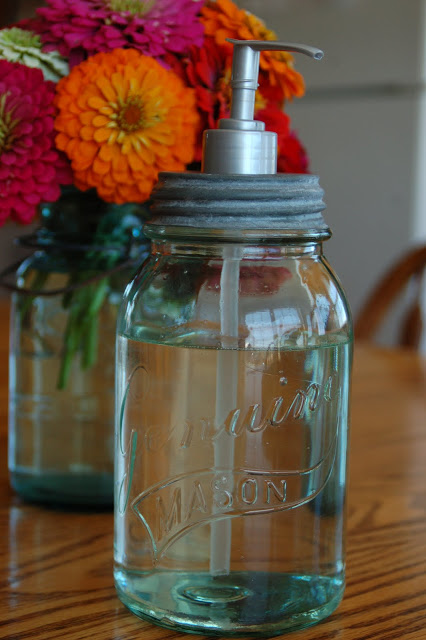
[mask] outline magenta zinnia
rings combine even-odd
[[[27,67],[21,64],[0,60],[0,225],[9,217],[22,223],[30,223],[34,217],[38,206],[42,201],[55,201],[60,195],[59,184],[67,184],[71,182],[71,176],[65,161],[55,149],[54,136],[54,96],[55,86],[53,82],[45,81],[40,70]]]
[[[204,0],[47,0],[47,7],[37,10],[40,20],[37,25],[37,29],[47,50],[56,49],[64,56],[68,58],[71,66],[79,63],[88,57],[97,53],[110,51],[115,48],[134,48],[148,56],[160,59],[168,53],[183,53],[193,44],[201,45],[203,36],[203,26],[199,20],[198,15]]]

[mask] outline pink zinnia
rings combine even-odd
[[[55,83],[45,80],[41,71],[21,64],[0,60],[0,226],[8,217],[25,224],[30,223],[36,214],[38,205],[44,201],[50,202],[57,200],[60,195],[59,184],[71,184],[71,172],[63,156],[55,150],[54,113],[54,105]]]
[[[160,59],[168,53],[183,53],[193,44],[202,45],[204,27],[197,16],[205,0],[47,0],[48,6],[37,10],[40,20],[37,29],[47,50],[58,49],[63,56],[68,58],[71,66],[79,63],[86,58],[99,52],[108,52],[115,48],[134,48],[151,57]]]

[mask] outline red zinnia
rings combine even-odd
[[[187,85],[194,88],[197,100],[197,107],[200,117],[199,127],[197,134],[195,161],[200,163],[202,156],[202,132],[207,129],[216,129],[221,118],[229,118],[232,94],[230,85],[231,77],[231,59],[223,46],[218,45],[214,38],[206,36],[202,49],[193,45],[188,56],[183,61],[171,56],[166,59],[167,63],[180,75]],[[290,129],[290,119],[282,110],[283,105],[280,99],[280,92],[269,85],[265,85],[260,87],[256,97],[255,114],[255,119],[265,122],[267,131],[272,131],[278,133],[278,171],[289,173],[308,173],[308,158],[305,150],[294,133]]]
[[[266,126],[266,130],[278,133],[278,172],[283,173],[291,173],[304,174],[309,172],[309,161],[307,153],[305,149],[294,132],[290,130],[290,118],[276,106],[269,105],[267,108],[260,110],[256,113],[256,119],[264,122]]]
[[[72,183],[70,170],[64,159],[55,149],[54,136],[54,98],[55,86],[53,82],[45,81],[41,70],[0,59],[0,224],[4,223],[8,217],[25,224],[30,223],[36,214],[37,206],[44,201],[55,201],[60,195],[59,184],[68,184]]]
[[[217,46],[212,38],[206,38],[202,48],[192,46],[188,58],[182,63],[175,59],[170,58],[166,60],[178,74],[182,77],[186,84],[195,89],[197,107],[200,117],[199,125],[197,133],[195,161],[200,163],[202,154],[202,134],[205,129],[216,129],[219,119],[228,118],[230,114],[231,88],[230,90],[231,70],[222,47]]]
[[[278,160],[278,171],[284,173],[291,173],[302,174],[309,173],[309,158],[306,150],[300,141],[297,135],[294,131],[291,131],[287,137],[282,141],[282,145],[279,149]]]

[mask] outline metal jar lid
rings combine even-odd
[[[300,236],[326,239],[332,234],[321,213],[326,208],[323,199],[324,192],[320,186],[318,177],[313,175],[286,174],[264,175],[218,175],[186,172],[188,173],[161,173],[157,185],[152,194],[151,209],[152,216],[144,230],[150,237],[172,233],[171,228],[187,228],[188,234],[195,237],[206,236],[214,230],[226,237],[243,231],[254,232],[256,236],[266,236],[276,231],[278,235]]]

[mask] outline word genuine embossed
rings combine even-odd
[[[338,402],[339,394],[336,375],[331,375],[321,384],[312,382],[304,389],[298,388],[290,393],[274,397],[266,408],[257,402],[245,409],[237,408],[232,409],[221,423],[217,424],[215,417],[200,418],[196,421],[188,419],[176,425],[143,424],[123,426],[126,403],[130,392],[134,392],[135,382],[146,381],[146,370],[139,366],[132,374],[123,397],[121,408],[118,434],[119,468],[118,506],[121,513],[126,512],[132,487],[136,457],[142,453],[142,449],[153,454],[161,451],[170,443],[174,451],[184,454],[192,445],[196,447],[204,443],[210,446],[220,438],[228,438],[232,441],[243,436],[253,437],[269,428],[277,429],[295,424],[308,414],[312,414],[326,405]],[[271,491],[281,491],[281,496],[287,492],[286,487],[266,483],[261,488],[257,480],[249,478],[245,484],[239,484],[240,494],[229,493],[227,508],[238,503],[246,505],[251,496],[255,496],[255,503],[267,489],[267,496],[272,496]],[[216,485],[212,500],[212,507],[217,510],[217,496],[221,493]],[[280,385],[288,385],[287,378],[281,378]],[[200,497],[200,504],[203,504],[201,491],[193,495]],[[186,504],[192,505],[192,497],[186,499]],[[163,508],[164,504],[160,502],[158,507],[160,514]],[[180,499],[176,493],[176,510]],[[224,488],[225,496],[229,490]]]
[[[330,375],[324,384],[312,383],[304,390],[299,388],[287,397],[285,394],[273,398],[269,406],[265,407],[258,403],[251,404],[247,409],[235,408],[230,411],[223,422],[218,426],[214,417],[201,418],[196,421],[188,419],[182,424],[172,426],[148,425],[144,430],[144,445],[147,451],[155,453],[163,449],[171,440],[178,449],[187,449],[196,442],[214,442],[225,434],[235,439],[247,434],[258,434],[263,432],[269,427],[276,428],[283,427],[290,422],[300,420],[308,412],[312,414],[318,410],[324,403],[328,404],[337,400],[339,392],[337,385],[337,375]]]

